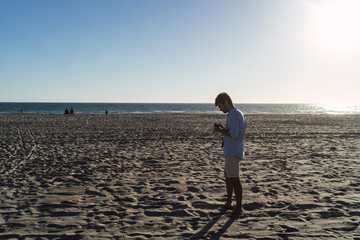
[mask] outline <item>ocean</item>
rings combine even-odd
[[[66,108],[74,108],[76,114],[104,114],[106,109],[108,110],[110,114],[151,113],[161,114],[164,113],[180,113],[189,114],[193,113],[210,114],[222,113],[212,104],[195,104],[183,103],[179,104],[173,103],[13,103],[7,102],[5,103],[0,103],[0,113],[3,114],[20,113],[22,109],[24,113],[57,114],[63,114]],[[337,105],[315,104],[236,104],[234,105],[246,114],[360,114],[360,105]]]

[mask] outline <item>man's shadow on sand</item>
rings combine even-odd
[[[197,239],[201,239],[205,237],[208,239],[216,240],[219,239],[240,216],[238,215],[233,215],[225,213],[221,213],[213,219],[205,226],[198,232],[193,235],[190,239],[194,240]],[[222,228],[213,233],[208,231],[220,220],[220,218],[225,215],[229,215],[229,219],[228,220],[222,227]]]

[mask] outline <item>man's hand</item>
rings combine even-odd
[[[215,122],[213,132],[217,132],[220,133],[225,136],[231,137],[231,136],[228,130],[226,130],[224,126],[221,124],[216,124]]]
[[[224,131],[225,129],[225,127],[221,124],[219,124],[215,123],[214,126],[213,132],[217,132],[221,133],[223,129]]]

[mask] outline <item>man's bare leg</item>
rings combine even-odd
[[[239,177],[235,178],[229,178],[230,181],[232,186],[235,193],[236,202],[236,206],[234,210],[235,213],[240,213],[242,210],[242,185],[241,185]]]
[[[232,197],[234,188],[230,179],[231,178],[226,178],[226,182],[227,198],[226,207],[229,208],[233,207],[232,206]]]

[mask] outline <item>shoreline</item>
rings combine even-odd
[[[22,110],[26,113],[50,113],[63,114],[66,108],[71,109],[71,108],[75,109],[75,113],[88,114],[104,114],[106,109],[112,114],[137,113],[158,113],[165,114],[169,113],[200,114],[204,113],[207,114],[219,113],[219,112],[212,103],[200,104],[187,103],[183,104],[169,103],[171,104],[161,103],[156,104],[150,103],[145,104],[137,103],[23,103],[0,103],[0,113],[20,113]],[[242,110],[244,113],[259,114],[326,114],[360,114],[360,105],[352,104],[337,105],[315,104],[290,104],[235,104],[235,106]]]
[[[245,159],[240,162],[241,180],[244,192],[243,199],[244,216],[235,217],[221,209],[226,200],[221,143],[218,135],[212,134],[213,122],[224,122],[226,114],[78,114],[61,117],[57,114],[25,114],[0,114],[0,187],[0,238],[28,238],[63,239],[67,237],[77,239],[161,239],[232,238],[307,239],[360,238],[359,229],[360,218],[358,200],[360,196],[360,185],[358,181],[358,160],[360,156],[360,115],[296,114],[246,114],[248,125],[245,141]]]

